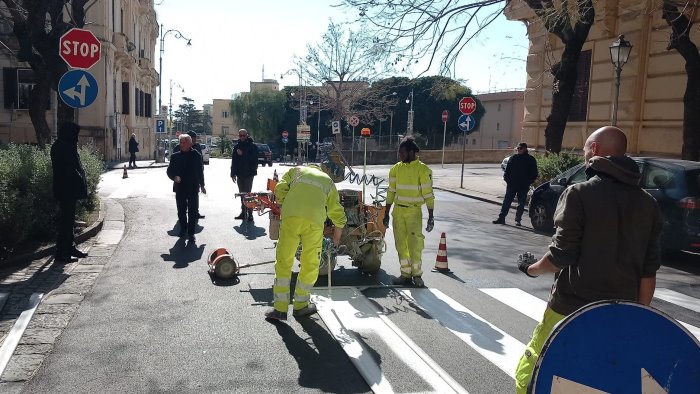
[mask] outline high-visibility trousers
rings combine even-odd
[[[395,247],[397,251],[401,266],[401,276],[408,278],[422,275],[422,252],[424,248],[424,236],[422,232],[422,210],[420,206],[414,207],[407,207],[395,205],[392,213],[393,221],[393,231],[395,242]]]
[[[517,394],[525,394],[530,381],[536,364],[545,342],[555,327],[565,316],[558,313],[547,307],[542,320],[536,327],[533,332],[530,342],[527,344],[526,349],[517,366],[515,375],[516,391]]]
[[[300,242],[302,246],[302,250],[300,258],[300,271],[297,277],[294,295],[293,309],[298,310],[308,306],[310,299],[310,290],[317,280],[320,261],[320,254],[322,249],[323,225],[315,223],[303,217],[286,217],[281,221],[279,238],[276,250],[275,277],[273,289],[274,299],[274,308],[280,312],[287,313],[290,300],[290,285],[294,258]]]

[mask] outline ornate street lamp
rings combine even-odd
[[[187,47],[191,47],[191,40],[183,36],[183,35],[179,30],[173,29],[163,32],[163,26],[161,23],[160,28],[161,37],[160,35],[160,46],[159,69],[159,80],[158,103],[158,116],[162,115],[162,73],[163,63],[164,45],[165,39],[169,34],[173,34],[174,38],[182,39],[187,41]],[[170,147],[170,143],[172,138],[171,132],[169,129],[167,135],[168,141],[167,146]],[[172,83],[171,85],[171,92],[172,90]]]
[[[407,105],[408,104],[410,103],[410,108],[408,112],[407,130],[406,135],[409,136],[413,134],[413,122],[414,118],[413,103],[414,99],[413,88],[412,88],[411,92],[405,101]]]
[[[616,75],[615,78],[615,85],[616,87],[612,113],[612,125],[616,127],[620,84],[620,80],[622,68],[628,61],[632,48],[633,47],[630,42],[625,40],[623,35],[619,35],[618,39],[611,44],[610,48],[611,61],[615,68]]]

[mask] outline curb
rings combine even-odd
[[[168,167],[168,163],[153,163],[152,165],[135,167],[137,168],[135,169],[146,169],[163,168]],[[110,164],[106,166],[106,170],[109,171],[119,170],[123,170],[123,166],[125,166],[120,163],[116,163],[118,164]],[[127,167],[128,170],[132,170],[134,168],[128,168],[128,165]]]
[[[43,247],[31,252],[9,258],[1,263],[5,267],[16,265],[43,258],[55,253],[56,245],[52,245]],[[106,209],[103,200],[100,200],[100,207],[97,221],[77,235],[75,235],[75,241],[77,245],[84,242],[98,234],[102,229],[104,222]]]

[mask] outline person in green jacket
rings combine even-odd
[[[318,167],[313,165],[306,167],[296,167],[289,170],[282,178],[275,188],[276,201],[281,207],[280,235],[276,250],[275,277],[273,289],[275,307],[265,313],[265,318],[269,320],[286,320],[290,299],[290,286],[293,262],[300,242],[302,246],[299,271],[294,292],[293,315],[298,317],[311,315],[316,312],[316,307],[310,300],[310,290],[317,280],[320,262],[320,255],[322,247],[324,224],[328,216],[335,227],[333,238],[334,245],[339,246],[342,231],[347,221],[336,187],[331,178]]]

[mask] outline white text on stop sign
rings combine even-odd
[[[82,43],[78,41],[64,41],[63,46],[62,53],[65,55],[72,55],[77,56],[94,58],[98,54],[100,49],[99,45],[95,44]]]

